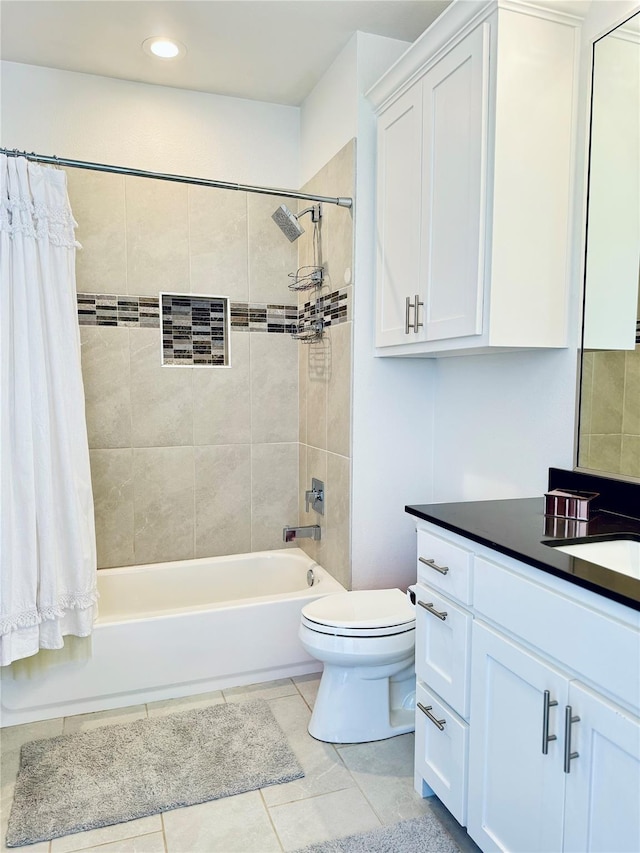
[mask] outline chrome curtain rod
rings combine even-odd
[[[278,196],[308,201],[321,202],[347,208],[352,208],[352,197],[330,197],[304,193],[286,189],[255,186],[200,178],[148,171],[130,168],[63,158],[55,156],[43,156],[14,149],[0,148],[0,153],[9,156],[20,156],[34,162],[97,171],[190,184],[200,186]]]

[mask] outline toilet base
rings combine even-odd
[[[398,671],[398,664],[379,667],[346,667],[329,664],[325,665],[308,730],[310,735],[318,740],[333,743],[360,743],[385,739],[415,730],[415,670],[412,656],[410,663]]]

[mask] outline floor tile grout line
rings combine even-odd
[[[276,827],[271,814],[270,809],[264,797],[263,789],[259,789],[260,798],[267,814],[268,819],[273,829],[275,836],[282,851],[284,851],[284,846]]]
[[[166,834],[166,828],[164,818],[164,813],[160,812],[160,818],[162,830],[162,835],[165,853],[168,853],[168,844]]]
[[[85,853],[88,851],[98,850],[102,847],[106,847],[108,845],[117,844],[121,842],[131,841],[131,840],[145,837],[151,835],[157,834],[157,830],[150,832],[140,833],[140,834],[102,842],[95,844],[91,844],[89,847],[75,848],[66,853]],[[51,851],[54,839],[49,842],[50,850]],[[59,836],[62,838],[69,837],[67,836]],[[87,830],[91,832],[96,830]],[[114,826],[119,824],[113,824]]]
[[[334,790],[324,791],[302,797],[298,797],[294,799],[267,805],[268,810],[282,808],[280,807],[306,802],[346,791],[356,790],[360,790],[356,784],[345,786],[338,788]]]

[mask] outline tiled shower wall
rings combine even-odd
[[[231,367],[161,367],[159,324],[126,321],[108,325],[81,325],[82,355],[95,507],[99,567],[105,567],[236,553],[282,547],[282,527],[298,517],[298,344],[266,319],[297,300],[287,289],[287,274],[297,267],[297,247],[286,240],[270,218],[282,199],[73,169],[69,169],[69,195],[78,226],[77,285],[79,294],[101,295],[141,297],[139,310],[162,291],[227,296],[232,304],[230,345]]]
[[[338,305],[320,343],[299,345],[300,425],[300,524],[321,524],[323,537],[318,541],[301,539],[299,545],[349,589],[351,585],[350,553],[351,485],[351,395],[353,272],[353,211],[325,203],[322,218],[314,241],[314,229],[308,214],[301,219],[306,232],[297,242],[299,249],[298,261],[300,266],[321,263],[326,271],[322,290],[299,293],[299,307],[311,302],[311,309],[319,297]],[[303,191],[320,195],[353,197],[355,193],[355,139],[338,152],[304,187]],[[325,516],[305,510],[304,491],[310,488],[312,476],[325,482],[326,503]]]

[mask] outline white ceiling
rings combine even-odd
[[[450,0],[1,0],[0,9],[2,29],[0,51],[5,60],[284,104],[300,105],[356,30],[413,42],[449,4]],[[140,47],[145,38],[160,35],[176,38],[188,47],[186,57],[166,62],[149,56]]]

